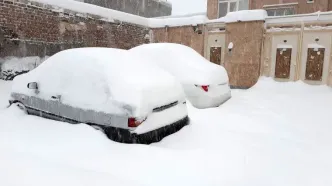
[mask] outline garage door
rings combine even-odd
[[[291,59],[292,50],[291,48],[287,48],[283,49],[282,48],[278,48],[276,54],[275,72],[275,78],[289,79],[290,77]]]
[[[325,48],[308,48],[306,67],[305,75],[305,79],[307,80],[318,81],[322,81],[323,71],[324,62]]]
[[[220,47],[210,47],[210,60],[211,62],[216,64],[219,65],[221,64],[221,56],[222,48]]]

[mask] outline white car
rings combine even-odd
[[[211,63],[194,50],[191,48],[183,45],[170,43],[152,43],[138,46],[129,50],[129,51],[142,58],[144,62],[154,64],[169,72],[177,78],[182,84],[187,98],[195,108],[203,108],[218,107],[229,99],[231,98],[231,90],[228,82],[229,80],[227,72],[224,67]]]
[[[62,51],[49,58],[35,69],[25,74],[15,77],[9,102],[18,106],[27,113],[34,115],[75,124],[80,123],[85,123],[106,133],[109,138],[118,142],[147,144],[159,141],[163,138],[179,130],[188,123],[188,117],[185,96],[180,83],[169,73],[159,68],[132,62],[137,59],[131,57],[126,50],[103,48],[82,48]]]

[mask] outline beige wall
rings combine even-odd
[[[221,33],[209,33],[208,35],[207,42],[205,48],[205,58],[209,60],[210,60],[210,48],[213,47],[221,47],[222,49],[222,51],[220,65],[224,66],[224,58],[225,40],[225,33],[223,32],[219,32]]]
[[[308,27],[304,27],[303,32],[301,28],[297,31],[283,31],[267,32],[266,36],[264,40],[264,46],[262,52],[263,56],[261,60],[261,75],[265,76],[274,77],[274,73],[276,58],[276,49],[278,44],[283,44],[283,40],[287,40],[288,44],[292,45],[291,74],[289,79],[276,79],[282,81],[294,81],[301,80],[307,83],[316,85],[325,84],[332,86],[332,57],[331,53],[332,49],[332,30],[308,30]],[[317,44],[323,46],[325,50],[323,69],[323,74],[322,81],[309,81],[305,80],[305,75],[307,59],[308,44]],[[314,41],[317,37],[320,41]]]
[[[300,64],[300,78],[301,80],[311,84],[327,84],[328,80],[330,64],[331,50],[331,40],[332,32],[305,32],[303,36],[302,52]],[[325,54],[324,58],[323,75],[322,80],[321,82],[315,81],[305,81],[305,74],[307,58],[307,52],[309,43],[310,44],[317,44],[322,46],[325,47]],[[319,38],[319,41],[315,41],[316,38]]]
[[[292,49],[291,57],[291,61],[290,76],[289,80],[293,81],[296,80],[297,66],[298,66],[297,62],[298,60],[297,56],[298,52],[298,48],[299,34],[295,33],[291,34],[289,34],[285,33],[287,34],[283,34],[273,35],[272,38],[270,65],[270,77],[274,77],[275,75],[276,55],[277,48],[281,48],[283,47],[279,45],[290,45]],[[288,40],[287,41],[285,44],[284,40]],[[284,80],[278,79],[276,79],[282,81]]]

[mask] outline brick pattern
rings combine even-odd
[[[11,56],[40,56],[51,55],[64,49],[79,47],[110,47],[128,49],[146,42],[145,37],[149,33],[149,29],[140,26],[127,23],[113,23],[102,21],[100,17],[92,15],[80,16],[74,12],[67,10],[60,12],[53,11],[51,6],[25,0],[0,0],[0,57]]]
[[[225,67],[228,73],[230,80],[230,85],[234,87],[244,88],[248,88],[254,85],[257,81],[260,75],[261,44],[263,42],[264,22],[260,21],[254,21],[250,22],[231,23],[226,25],[226,46],[231,42],[233,43],[233,48],[230,54],[228,47],[225,47]]]
[[[201,34],[197,34],[199,33],[195,32],[192,26],[184,26],[182,27],[161,28],[156,29],[152,29],[153,33],[153,37],[152,42],[158,43],[163,42],[176,43],[185,45],[190,47],[194,49],[199,53],[202,55],[204,54],[204,37],[203,33]],[[199,30],[203,31],[203,26],[199,24],[198,29]]]
[[[218,18],[218,1],[220,0],[207,0],[207,17],[210,19],[214,19]]]

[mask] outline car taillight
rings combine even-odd
[[[196,87],[200,87],[206,92],[208,92],[209,88],[209,85],[205,85],[199,86],[200,85],[195,85]]]
[[[128,118],[128,127],[137,127],[145,121],[146,120],[140,120],[142,121],[135,119],[137,118]]]
[[[208,92],[209,86],[207,85],[203,85],[201,86],[204,91],[207,92]]]

